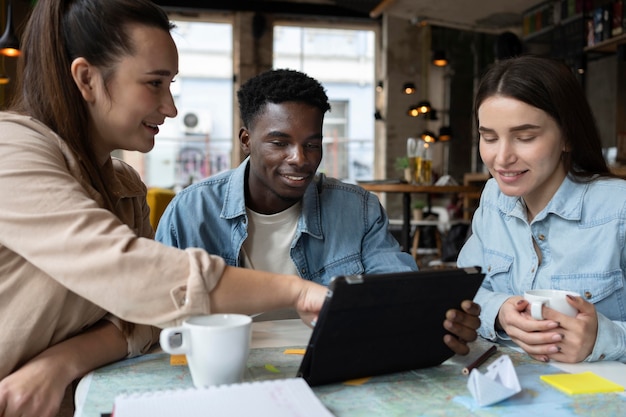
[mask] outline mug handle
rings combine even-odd
[[[161,330],[159,342],[162,349],[166,352],[172,354],[188,354],[190,350],[190,335],[188,329],[181,326],[176,327],[166,328]],[[172,346],[172,339],[176,336],[180,336],[181,342],[179,346]]]
[[[545,301],[532,301],[530,304],[531,315],[533,319],[538,320],[544,320],[542,313],[542,311],[543,305],[547,302]]]

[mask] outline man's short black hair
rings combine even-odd
[[[254,119],[263,109],[266,103],[279,103],[291,101],[302,102],[318,108],[324,113],[330,110],[330,105],[324,88],[318,81],[301,72],[288,69],[275,69],[260,74],[252,78],[242,85],[237,93],[241,118],[244,125],[249,128]]]

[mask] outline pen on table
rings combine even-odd
[[[487,351],[480,356],[473,362],[461,370],[464,375],[468,375],[471,371],[472,369],[476,368],[482,364],[497,351],[497,347],[496,345],[492,345]]]

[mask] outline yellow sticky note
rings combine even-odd
[[[184,355],[170,355],[170,365],[173,366],[178,366],[187,365],[187,362],[186,355],[182,354]]]
[[[598,393],[619,392],[624,391],[624,387],[605,378],[599,376],[589,371],[576,374],[553,374],[539,376],[542,380],[560,390],[570,395],[579,394],[589,394]]]
[[[265,369],[271,372],[276,373],[280,373],[280,370],[273,365],[271,364],[265,364]]]
[[[285,349],[283,354],[305,355],[306,349],[302,349],[292,348],[290,349]]]
[[[364,384],[370,380],[372,378],[370,377],[366,377],[362,378],[354,379],[343,382],[344,385],[353,386],[359,386]]]

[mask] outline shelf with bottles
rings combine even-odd
[[[582,21],[585,9],[590,7],[589,0],[550,0],[541,3],[525,11],[522,17],[522,27],[523,39],[527,42],[550,43],[552,39],[552,34],[555,29]]]
[[[619,45],[626,43],[626,16],[624,12],[624,0],[596,0],[587,10],[587,16],[585,22],[585,43],[584,52],[588,54],[611,54],[616,52]]]
[[[579,13],[577,14],[558,21],[550,25],[525,35],[522,39],[526,42],[549,43],[553,42],[555,30],[560,29],[565,29],[579,25],[580,25],[584,17],[583,13]],[[583,31],[576,35],[578,35],[582,44]]]
[[[616,53],[618,46],[626,43],[626,33],[609,38],[591,46],[586,46],[584,49],[585,52],[612,53]]]

